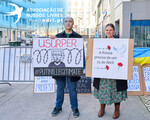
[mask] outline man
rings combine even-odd
[[[66,85],[66,81],[67,82],[69,91],[70,102],[73,113],[74,118],[79,116],[78,103],[77,96],[77,92],[76,88],[77,86],[77,82],[80,78],[80,76],[77,77],[54,77],[52,78],[56,79],[57,90],[56,95],[57,93],[56,100],[56,105],[54,109],[51,114],[53,115],[51,116],[55,116],[59,114],[62,110],[62,106],[64,99],[64,89]],[[66,17],[64,20],[64,24],[65,30],[62,32],[58,34],[54,37],[52,37],[50,38],[55,38],[55,37],[60,38],[82,38],[82,36],[73,31],[73,28],[72,30],[74,23],[74,21],[72,17]]]

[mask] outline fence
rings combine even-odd
[[[5,82],[32,82],[34,77],[33,75],[33,71],[32,56],[32,47],[0,47],[0,57],[1,55],[0,64],[0,81]]]

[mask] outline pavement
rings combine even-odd
[[[33,83],[22,83],[16,84],[18,83],[14,83],[10,86],[6,84],[0,84],[0,120],[101,120],[99,119],[106,120],[113,120],[114,105],[106,106],[106,108],[105,115],[101,118],[100,119],[97,115],[99,108],[99,102],[98,100],[94,98],[92,94],[82,94],[78,95],[78,101],[79,105],[80,115],[77,119],[73,117],[71,107],[70,109],[69,95],[66,94],[63,106],[63,110],[58,116],[54,117],[51,116],[51,112],[53,109],[55,105],[56,94],[54,93],[33,94]],[[128,96],[127,100],[122,102],[121,105],[120,116],[117,120],[150,120],[150,112],[149,110],[150,96]],[[147,106],[145,104],[146,102]]]

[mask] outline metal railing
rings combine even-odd
[[[32,47],[25,47],[27,46],[21,47],[21,46],[19,47],[0,47],[0,53],[1,57],[0,62],[0,82],[28,82],[32,82],[34,78],[33,72],[32,55]],[[22,60],[22,58],[25,59],[26,57],[26,56],[31,58],[31,60]]]

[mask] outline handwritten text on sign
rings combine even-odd
[[[50,92],[54,92],[55,88],[54,90],[55,86],[54,88],[55,83],[54,85],[54,79],[51,78],[53,77],[45,76],[37,76],[36,78],[35,76],[34,87],[34,92],[37,93],[43,93]]]
[[[145,67],[143,68],[144,74],[145,84],[146,88],[146,92],[150,92],[150,67]]]
[[[91,93],[91,78],[83,76],[81,76],[81,78],[77,83],[77,93]],[[67,87],[69,86],[66,86],[64,91],[65,93],[69,93],[69,91]]]
[[[93,60],[92,71],[92,75],[93,77],[102,78],[121,79],[127,80],[128,62],[128,39],[94,39],[93,46]]]
[[[70,76],[79,76],[83,74],[83,70],[82,72],[81,70],[83,67],[83,39],[81,38],[58,38],[54,39],[44,38],[36,38],[33,43],[33,47],[34,65],[34,70],[35,76],[47,76],[51,75],[60,76],[60,75],[63,76],[69,75]],[[63,69],[63,74],[57,74],[55,73],[62,72]],[[71,73],[70,73],[67,71],[75,71]],[[78,69],[80,69],[79,70],[75,70]],[[58,69],[60,70],[57,70]]]
[[[131,91],[140,91],[140,84],[139,77],[138,68],[139,67],[135,66],[133,68],[133,79],[131,80],[126,81],[128,82],[128,89],[126,90]]]

